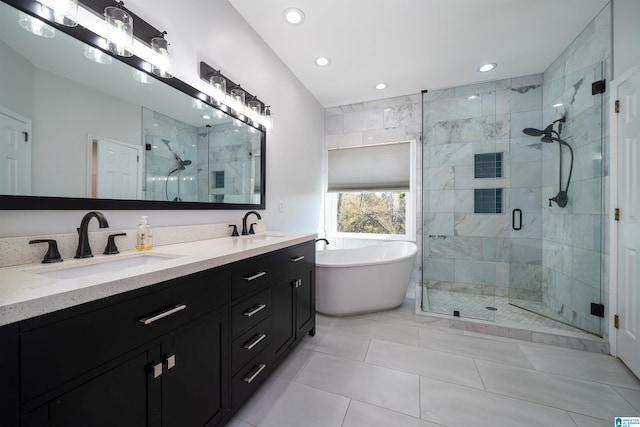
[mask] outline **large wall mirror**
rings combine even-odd
[[[265,132],[211,106],[197,97],[198,90],[174,78],[165,80],[138,71],[135,58],[124,61],[108,56],[97,62],[91,46],[57,28],[53,38],[39,37],[24,30],[18,23],[22,13],[9,2],[0,2],[0,205],[0,209],[230,209],[265,208]],[[76,27],[77,34],[88,34],[87,30]]]

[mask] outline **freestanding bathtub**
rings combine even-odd
[[[404,300],[410,281],[418,248],[414,243],[394,241],[353,249],[333,249],[316,252],[316,310],[321,313],[336,316],[344,316],[386,310],[399,306]]]

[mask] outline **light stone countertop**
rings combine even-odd
[[[36,263],[0,268],[0,326],[103,298],[238,261],[315,239],[317,234],[308,234],[276,232],[237,237],[225,237],[159,246],[155,246],[151,251],[124,251],[116,255],[96,255],[92,258],[84,259],[68,259],[61,263],[49,264]],[[164,260],[108,272],[103,272],[76,278],[62,279],[51,278],[38,273],[96,264],[146,255],[151,255],[155,257],[168,257]]]

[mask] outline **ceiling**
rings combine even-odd
[[[580,33],[609,0],[267,0],[228,0],[325,108],[329,107],[418,93],[424,89],[431,90],[490,80],[495,80],[543,72]],[[305,13],[305,21],[299,25],[288,24],[283,18],[283,11],[290,7],[297,7]],[[498,63],[497,68],[487,73],[479,73],[476,68],[487,62]],[[318,56],[328,56],[332,62],[326,67],[318,67],[314,61]],[[388,85],[383,91],[374,88],[381,81]]]

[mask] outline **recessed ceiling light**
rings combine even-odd
[[[468,100],[474,100],[479,98],[479,96],[477,95],[470,95],[468,98]]]
[[[559,102],[552,105],[553,108],[558,108],[564,105],[562,104],[564,103]]]
[[[386,88],[388,86],[384,83],[379,83],[374,87],[378,90],[382,90]]]
[[[210,120],[211,118],[211,116],[206,114],[204,115],[201,116],[201,117],[206,120]]]
[[[495,63],[488,63],[479,67],[478,70],[480,72],[487,72],[492,70],[498,65]]]
[[[299,9],[291,7],[293,8],[288,8],[284,10],[283,15],[286,22],[292,25],[300,25],[304,21],[305,17],[304,13]]]
[[[322,57],[318,57],[315,61],[316,65],[324,67],[324,66],[328,66],[330,63],[330,59],[327,57],[320,56]]]

